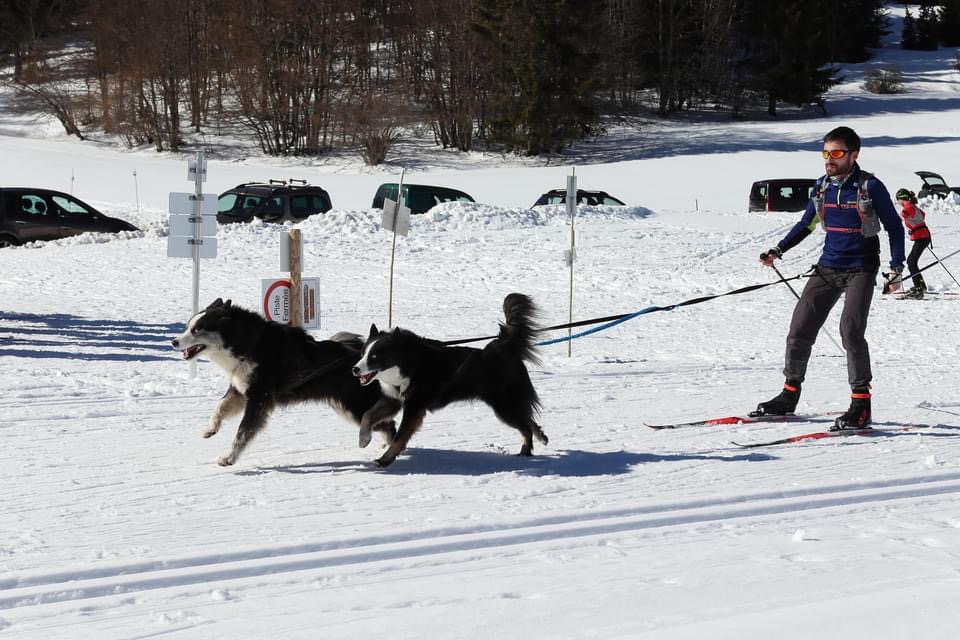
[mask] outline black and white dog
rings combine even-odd
[[[520,432],[523,442],[519,455],[530,456],[533,451],[533,436],[545,445],[549,440],[534,419],[540,408],[539,400],[523,361],[537,362],[534,347],[536,307],[527,295],[512,293],[505,298],[503,305],[506,323],[501,324],[498,336],[482,349],[445,345],[438,341],[424,338],[402,328],[380,333],[373,324],[359,360],[352,370],[364,386],[376,381],[385,395],[403,401],[403,414],[396,438],[376,463],[383,467],[389,466],[406,447],[410,439],[422,424],[427,411],[436,411],[455,401],[480,400],[490,406],[501,421]]]
[[[203,437],[209,438],[218,432],[224,419],[243,413],[232,447],[218,462],[224,466],[234,464],[246,446],[263,427],[274,407],[309,401],[324,401],[343,416],[360,425],[360,447],[369,443],[371,431],[378,431],[387,445],[393,442],[395,434],[394,416],[402,408],[399,400],[383,396],[379,389],[361,386],[351,374],[351,369],[364,343],[357,334],[338,334],[331,340],[315,341],[305,330],[267,321],[255,313],[218,299],[190,319],[184,332],[171,342],[187,361],[202,353],[225,372],[230,386],[215,408]]]

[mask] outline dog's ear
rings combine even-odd
[[[380,333],[375,324],[371,324],[370,329],[368,340],[370,338],[376,337]]]
[[[223,303],[225,307],[231,307],[232,300],[231,302],[230,298]]]
[[[223,300],[220,298],[215,299],[210,305],[208,305],[207,309],[212,309],[217,307],[223,305]]]

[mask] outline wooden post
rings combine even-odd
[[[290,275],[290,326],[299,327],[303,325],[301,270],[302,259],[301,252],[301,230],[292,228],[288,232],[289,239]]]

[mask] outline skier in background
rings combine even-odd
[[[922,254],[932,243],[931,234],[925,222],[925,212],[917,206],[917,199],[915,193],[902,187],[897,191],[895,196],[901,208],[900,215],[909,233],[909,239],[914,242],[912,248],[906,259],[907,265],[912,276],[913,287],[905,292],[904,298],[922,299],[927,287],[922,275],[918,273],[919,269],[919,259]]]

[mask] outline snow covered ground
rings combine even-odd
[[[377,446],[358,450],[356,430],[322,405],[279,411],[234,468],[215,465],[233,436],[233,422],[208,441],[199,436],[226,382],[215,366],[201,361],[196,379],[169,344],[190,314],[191,262],[166,257],[167,192],[189,190],[185,158],[65,139],[48,120],[13,117],[0,94],[0,183],[63,188],[144,230],[119,236],[91,236],[0,251],[0,430],[4,495],[0,512],[0,638],[458,638],[845,638],[955,638],[960,631],[960,426],[958,297],[943,295],[915,302],[876,298],[870,322],[876,426],[932,425],[908,431],[748,450],[731,445],[827,428],[829,415],[798,424],[742,425],[653,432],[643,424],[742,413],[777,392],[793,295],[782,286],[644,316],[566,345],[545,347],[532,376],[544,403],[542,422],[551,442],[530,459],[516,458],[519,440],[482,405],[459,405],[430,416],[407,450],[387,471],[373,467]],[[211,160],[208,190],[218,192],[253,178],[306,177],[330,190],[336,210],[300,224],[306,241],[305,274],[321,278],[322,335],[385,324],[390,240],[369,205],[377,185],[401,165],[414,168],[406,180],[462,187],[482,205],[447,205],[414,219],[409,238],[398,241],[393,322],[439,340],[491,335],[505,294],[522,290],[539,302],[546,326],[566,322],[569,275],[562,258],[571,230],[562,208],[526,209],[542,191],[562,186],[574,163],[581,187],[607,189],[631,207],[582,209],[578,214],[574,317],[586,319],[665,305],[775,279],[757,260],[800,215],[746,213],[748,188],[755,179],[822,174],[819,138],[834,125],[852,125],[865,140],[860,162],[893,189],[920,187],[913,170],[933,170],[960,184],[960,76],[948,68],[957,51],[906,52],[890,47],[866,64],[844,68],[847,81],[828,94],[829,117],[736,122],[659,122],[572,149],[569,164],[441,152],[424,145],[406,145],[386,168],[362,169],[354,161],[235,158]],[[221,297],[255,308],[262,278],[278,276],[277,226],[221,227],[218,257],[201,264],[201,302]],[[847,403],[845,359],[828,338],[820,336],[798,411],[818,414],[842,410]],[[925,203],[938,255],[960,250],[960,202]],[[880,97],[862,91],[863,71],[892,62],[905,69],[907,93]],[[779,267],[788,277],[805,271],[820,253],[817,235],[787,254]],[[937,266],[924,273],[933,292],[960,292],[947,271]],[[838,340],[837,311],[826,328]],[[945,265],[960,277],[960,256]]]

